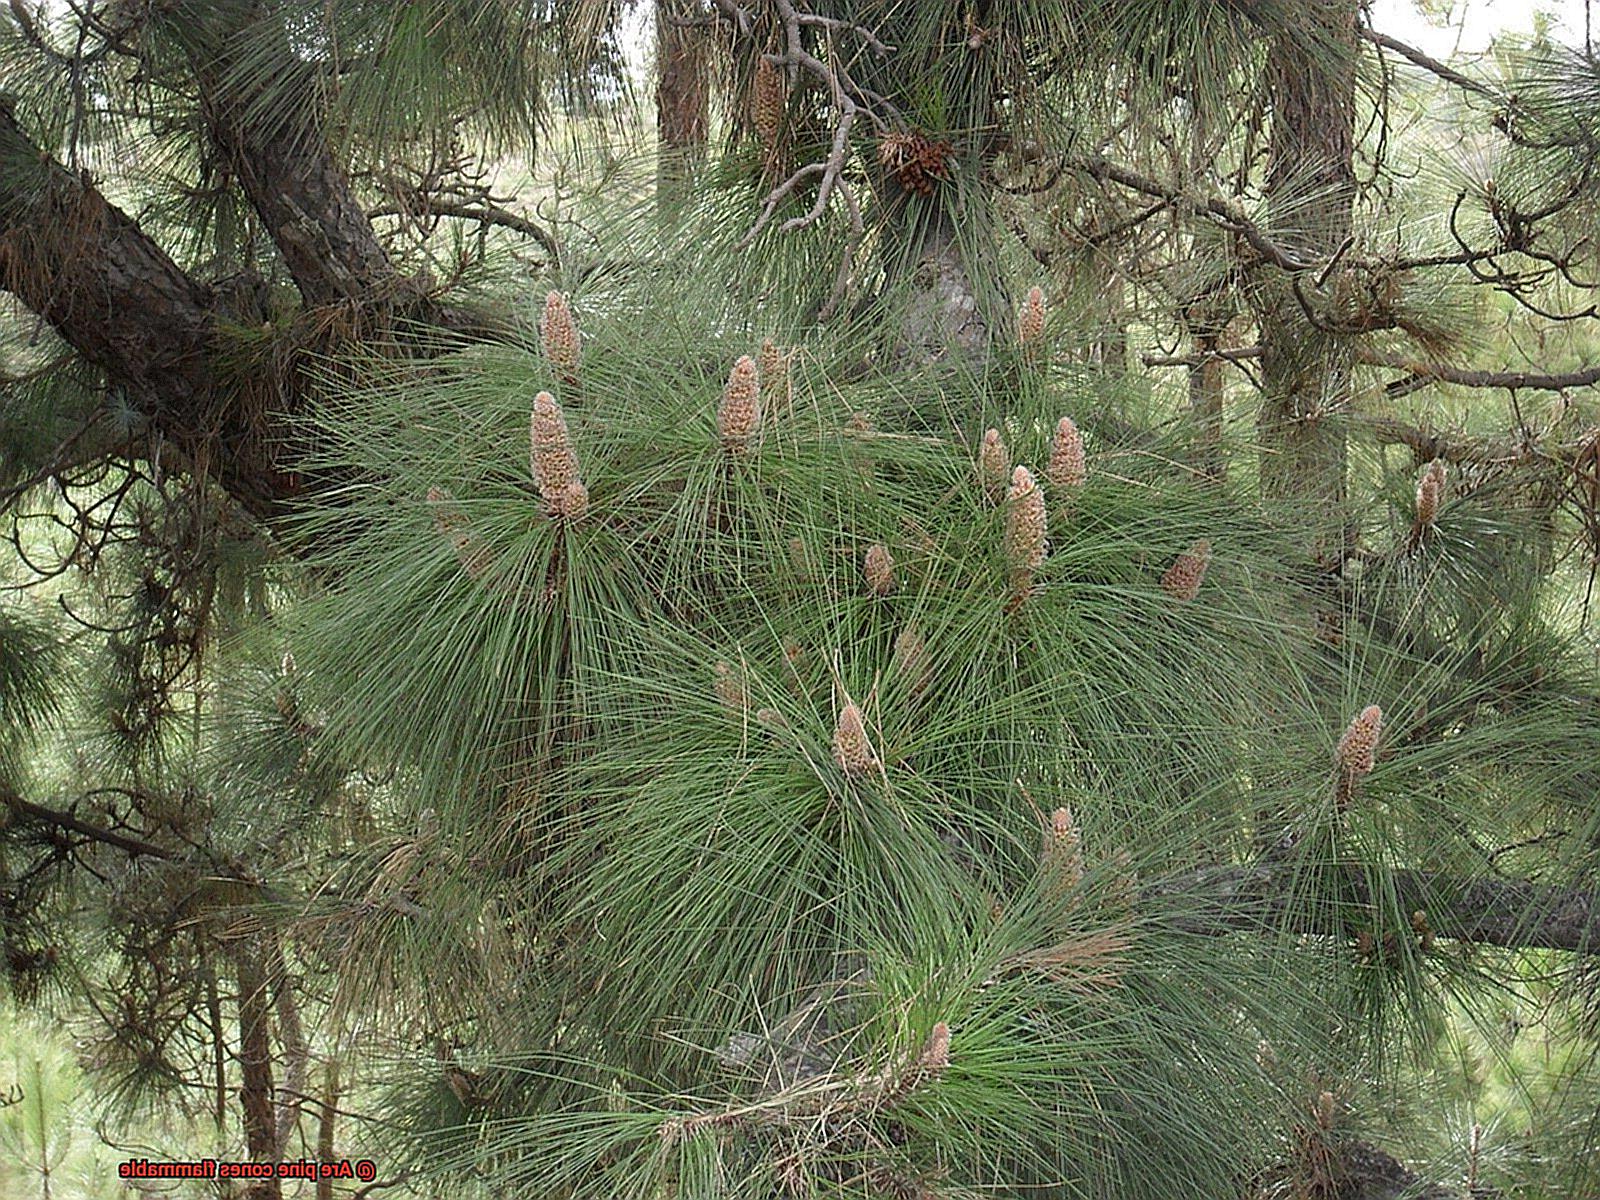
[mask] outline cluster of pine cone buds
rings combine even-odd
[[[895,566],[893,558],[887,547],[881,543],[875,543],[866,550],[864,561],[864,574],[869,589],[875,596],[886,597],[895,590]]]
[[[1046,549],[1047,515],[1043,494],[1032,474],[1026,467],[1018,465],[1013,471],[1006,499],[1005,552],[1011,572],[1013,592],[1019,600],[1030,591],[1034,573],[1043,563]]]
[[[748,355],[738,358],[730,372],[717,413],[718,432],[725,448],[733,453],[742,454],[751,448],[759,431],[761,414],[759,373],[755,360]]]
[[[1087,480],[1086,458],[1083,440],[1081,434],[1072,418],[1064,416],[1059,419],[1052,441],[1051,450],[1045,475],[1053,487],[1062,493],[1083,487]]]
[[[877,767],[877,757],[868,738],[861,709],[851,700],[840,711],[833,739],[833,758],[849,779],[862,779],[874,773]]]
[[[1004,500],[1011,476],[1011,462],[1009,452],[997,428],[990,428],[984,433],[975,465],[980,483],[990,501],[997,504]]]

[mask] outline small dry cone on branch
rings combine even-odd
[[[1410,536],[1410,543],[1414,547],[1420,543],[1434,524],[1441,503],[1444,497],[1447,478],[1447,468],[1444,460],[1435,458],[1423,470],[1417,483],[1414,522]]]
[[[481,580],[487,572],[492,562],[492,554],[472,530],[468,518],[456,506],[452,497],[440,487],[430,487],[426,498],[433,511],[433,524],[441,536],[450,544],[466,574],[474,580]]]
[[[540,338],[544,356],[563,383],[572,384],[578,383],[581,360],[581,336],[566,297],[562,293],[552,290],[547,294],[540,322]]]
[[[751,449],[759,430],[761,413],[758,369],[754,359],[748,356],[740,356],[731,369],[717,413],[718,433],[724,447],[731,453],[742,454]]]
[[[1018,313],[1018,342],[1024,361],[1034,365],[1039,361],[1043,349],[1046,321],[1046,305],[1042,289],[1035,285],[1029,289]]]
[[[1058,900],[1069,895],[1081,886],[1085,875],[1084,859],[1080,832],[1068,807],[1064,805],[1055,810],[1044,832],[1040,859],[1041,875],[1049,897]]]
[[[759,411],[769,419],[783,416],[791,409],[793,400],[793,384],[790,367],[795,352],[779,348],[771,338],[763,340],[757,361],[759,380]]]
[[[847,702],[841,710],[833,737],[833,758],[849,779],[862,779],[876,772],[878,760],[867,735],[862,713],[854,702]]]
[[[1083,487],[1087,478],[1085,450],[1081,434],[1072,418],[1064,416],[1059,419],[1052,441],[1051,451],[1045,475],[1052,487],[1064,497],[1073,490]]]
[[[1335,792],[1336,806],[1340,812],[1346,811],[1355,796],[1360,783],[1373,769],[1377,747],[1382,731],[1382,712],[1378,705],[1368,705],[1352,720],[1337,744],[1335,755]]]
[[[975,464],[977,476],[989,500],[997,505],[1004,499],[1011,474],[1011,464],[1009,452],[997,429],[991,428],[984,433]]]
[[[1203,583],[1211,558],[1211,544],[1208,539],[1201,538],[1192,543],[1188,549],[1182,552],[1161,577],[1161,587],[1167,594],[1180,601],[1187,602],[1195,599]]]
[[[587,513],[588,491],[581,479],[578,463],[562,409],[549,392],[539,392],[536,397],[530,420],[530,469],[549,515],[577,521]]]
[[[896,584],[894,559],[887,547],[881,543],[875,543],[866,550],[864,560],[864,573],[869,591],[875,596],[886,597],[894,591]]]
[[[1012,473],[1011,484],[1006,497],[1005,552],[1009,568],[1013,605],[1019,605],[1031,592],[1034,574],[1044,560],[1046,550],[1047,514],[1043,494],[1031,472],[1025,466],[1017,466]]]

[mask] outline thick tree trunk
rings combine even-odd
[[[967,260],[968,250],[962,246],[954,220],[941,209],[931,205],[900,222],[901,244],[889,251],[899,257],[891,265],[890,278],[909,285],[900,333],[899,356],[907,363],[928,364],[951,358],[979,359],[988,352],[994,303],[986,298]]]
[[[1353,163],[1358,6],[1350,0],[1325,0],[1306,9],[1299,29],[1273,36],[1268,71],[1272,118],[1268,191],[1270,227],[1275,240],[1312,261],[1328,261],[1350,236],[1355,189]],[[1351,399],[1352,350],[1347,342],[1318,328],[1303,309],[1286,277],[1265,290],[1260,311],[1264,397],[1259,419],[1262,491],[1266,497],[1295,504],[1310,539],[1308,548],[1317,560],[1334,569],[1342,558],[1346,499],[1346,443],[1344,421]]]
[[[706,36],[701,28],[680,23],[694,14],[698,6],[689,0],[656,0],[657,87],[656,92],[657,148],[657,200],[664,211],[672,209],[686,197],[706,153],[708,125],[708,72]]]

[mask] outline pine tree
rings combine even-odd
[[[1591,61],[1542,51],[1514,105],[1508,162],[1448,263],[1362,245],[1360,87],[1378,39],[1350,5],[661,3],[659,154],[630,170],[606,149],[591,188],[563,186],[537,221],[500,194],[485,162],[538,143],[557,114],[578,127],[616,93],[616,5],[234,2],[8,11],[0,131],[0,283],[21,301],[0,412],[16,594],[0,600],[0,941],[15,995],[76,1015],[107,1096],[209,1118],[219,1158],[367,1153],[432,1193],[557,1197],[1380,1196],[1483,1181],[1573,1197],[1595,1188],[1590,955],[1596,943],[1595,670],[1552,563],[1562,538],[1593,551],[1592,523],[1558,526],[1549,493],[1593,506],[1594,437],[1552,424],[1508,449],[1357,418],[1359,365],[1415,380],[1471,376],[1368,335],[1453,347],[1407,273],[1470,269],[1513,304],[1581,294]],[[1409,1094],[1469,1024],[1490,1040],[1507,990],[1535,999],[1566,1053],[1528,1092],[1529,1134],[1479,1130],[1457,1155],[1439,1152],[1444,1116]],[[1177,421],[1159,383],[1085,365],[1136,333],[1132,311],[1076,311],[1079,274],[1196,339],[1196,411]],[[1230,322],[1254,322],[1264,393],[1241,423],[1211,378]],[[1577,388],[1583,373],[1549,371],[1487,387]],[[1370,432],[1413,448],[1403,470],[1366,451]],[[1137,250],[1137,270],[1111,270],[1105,245]]]

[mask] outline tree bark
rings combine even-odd
[[[175,448],[256,516],[275,517],[296,488],[295,476],[275,466],[266,416],[229,403],[215,371],[215,341],[221,305],[214,291],[189,277],[137,224],[88,183],[67,171],[29,138],[9,110],[0,107],[0,286],[14,294],[122,391]]]
[[[1332,258],[1351,234],[1355,184],[1353,164],[1358,5],[1348,0],[1322,0],[1306,9],[1297,27],[1273,34],[1267,69],[1272,123],[1267,191],[1271,237],[1300,259],[1318,264]],[[1261,491],[1266,498],[1294,503],[1302,516],[1314,558],[1331,566],[1342,560],[1345,521],[1347,448],[1343,422],[1351,401],[1352,354],[1348,342],[1317,327],[1301,307],[1286,278],[1274,273],[1260,305],[1264,397],[1259,417]]]
[[[698,6],[688,0],[656,0],[657,87],[656,92],[657,150],[657,202],[664,211],[670,210],[684,199],[706,154],[708,123],[707,41],[703,29],[679,23],[694,14]]]
[[[234,948],[238,992],[237,1005],[240,1030],[239,1060],[242,1081],[240,1099],[248,1159],[254,1163],[277,1163],[282,1155],[274,1114],[274,1089],[270,1033],[271,993],[259,935]],[[280,1184],[276,1178],[250,1180],[244,1192],[245,1200],[281,1200]]]

